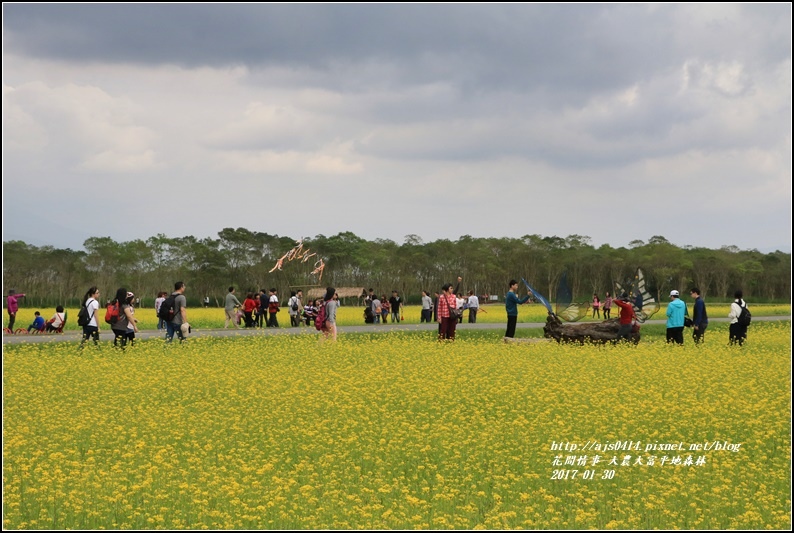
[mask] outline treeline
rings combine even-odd
[[[284,262],[283,269],[269,273],[278,259],[295,246],[295,238],[227,227],[218,233],[218,238],[170,237],[160,234],[145,240],[118,242],[109,237],[92,237],[84,242],[84,250],[59,249],[49,246],[36,247],[20,241],[3,242],[4,293],[13,288],[29,296],[20,302],[24,306],[76,305],[89,286],[97,285],[107,298],[123,285],[141,297],[143,306],[151,306],[157,291],[172,290],[174,281],[185,281],[189,305],[196,306],[208,295],[212,305],[222,305],[228,286],[236,286],[238,294],[275,286],[284,300],[291,290],[321,286],[374,288],[379,294],[397,290],[411,303],[419,302],[420,290],[433,291],[462,275],[464,289],[483,294],[505,295],[508,279],[524,277],[554,301],[559,277],[566,270],[576,300],[589,301],[593,293],[603,294],[614,287],[614,282],[631,279],[637,267],[643,268],[649,290],[665,302],[665,293],[673,288],[685,291],[697,285],[706,297],[716,301],[729,300],[737,287],[743,289],[745,297],[757,301],[788,302],[791,294],[791,254],[778,251],[768,254],[731,247],[713,249],[676,246],[660,236],[630,243],[629,248],[593,247],[588,236],[548,237],[529,235],[519,238],[476,238],[464,235],[455,241],[443,239],[425,243],[416,235],[407,235],[402,245],[390,240],[369,241],[347,232],[328,237],[321,235],[303,241],[304,248],[318,254],[307,261]],[[321,282],[310,274],[318,257],[326,264]]]

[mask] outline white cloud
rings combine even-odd
[[[132,170],[145,170],[155,164],[153,144],[157,137],[152,131],[135,123],[135,106],[124,98],[114,98],[99,87],[75,84],[50,86],[35,80],[4,92],[4,148],[8,149],[7,157],[12,161],[18,157],[37,157],[43,160],[38,163],[66,170],[79,168],[104,172],[124,172]]]
[[[210,157],[218,171],[228,173],[260,174],[271,176],[323,174],[358,174],[364,169],[361,162],[350,159],[348,155],[343,153],[303,152],[291,150],[280,152],[267,150],[261,151],[246,150],[242,151],[227,150],[217,152]]]

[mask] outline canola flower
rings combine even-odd
[[[727,324],[710,327],[705,345],[666,346],[662,334],[648,335],[639,346],[511,345],[502,344],[498,333],[462,333],[455,343],[437,343],[431,334],[340,335],[338,343],[320,345],[313,336],[194,338],[183,345],[165,345],[162,340],[143,341],[123,352],[106,347],[78,352],[74,343],[7,345],[4,356],[3,523],[4,529],[513,529],[624,529],[657,528],[718,529],[787,529],[791,526],[790,473],[791,325],[787,322],[753,324],[752,337],[744,347],[726,348]],[[655,466],[632,465],[644,452],[602,452],[598,467],[589,467],[593,453],[552,450],[551,443],[624,440],[652,443],[739,442],[739,450],[692,453],[706,458],[702,466],[658,465],[665,453],[657,452]],[[594,479],[552,479],[554,470],[596,470]],[[555,458],[577,457],[572,465],[554,466]],[[629,454],[631,465],[619,466]],[[575,464],[585,454],[585,467]],[[616,454],[618,466],[607,465]]]

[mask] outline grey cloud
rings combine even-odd
[[[702,207],[693,195],[682,199],[681,210],[718,219],[733,203],[764,212],[769,228],[791,216],[770,207],[767,190],[750,190],[744,180],[751,175],[784,205],[779,183],[790,183],[790,5],[730,4],[621,5],[617,4],[333,4],[187,4],[4,4],[4,34],[4,174],[9,180],[4,208],[7,236],[39,231],[22,218],[33,208],[25,183],[43,180],[35,201],[66,206],[52,215],[79,220],[84,199],[52,186],[52,179],[81,191],[83,183],[99,181],[97,212],[112,213],[116,175],[108,163],[130,160],[135,167],[154,150],[150,166],[135,169],[138,204],[157,211],[169,202],[162,184],[175,179],[191,184],[188,202],[196,214],[172,232],[214,234],[221,227],[238,224],[237,215],[222,214],[213,184],[232,185],[251,197],[318,198],[347,206],[350,191],[375,201],[386,197],[419,210],[415,197],[420,193],[432,206],[451,189],[460,199],[488,198],[476,230],[505,235],[504,212],[526,212],[525,198],[541,187],[553,197],[570,199],[572,211],[586,214],[605,180],[657,199],[674,185],[690,190],[695,182],[712,201]],[[371,238],[418,233],[427,239],[453,236],[458,227],[437,227],[438,235],[422,234],[422,226],[398,229],[362,223],[359,211],[340,208],[339,221],[323,232],[350,230]],[[740,225],[727,220],[709,230],[714,246],[730,241]],[[580,233],[583,219],[573,216],[569,228],[539,226],[522,233]],[[677,229],[650,231],[683,243],[691,223]],[[75,223],[68,234],[95,235],[96,214],[90,223]],[[145,238],[162,230],[144,216],[137,236]],[[742,237],[741,246],[781,237],[760,232]],[[615,226],[603,225],[602,240],[618,244]],[[275,233],[294,232],[294,222],[278,221]],[[127,230],[121,222],[108,230],[118,237]]]
[[[245,65],[253,72],[281,66],[300,73],[291,80],[353,94],[376,87],[392,90],[438,83],[449,84],[468,101],[496,91],[526,92],[543,98],[542,105],[559,109],[584,104],[594,92],[609,91],[646,80],[659,70],[680,68],[696,51],[706,61],[740,58],[749,53],[747,48],[769,47],[784,55],[790,48],[790,20],[779,16],[791,7],[740,5],[733,8],[749,21],[728,25],[718,15],[700,20],[687,12],[687,6],[584,4],[455,5],[359,4],[230,4],[13,4],[4,6],[5,52],[70,61],[97,61],[179,65],[185,67]],[[773,44],[752,35],[761,21],[772,27]]]
[[[372,61],[396,64],[400,83],[454,80],[466,90],[497,86],[563,87],[574,93],[623,84],[679,57],[656,53],[671,41],[675,6],[661,7],[651,12],[643,5],[402,5],[380,4],[365,5],[277,4],[234,5],[119,4],[14,4],[4,6],[5,49],[13,53],[77,61],[106,61],[160,64],[171,63],[188,67],[240,64],[251,66],[301,64],[321,70],[340,62],[364,63]],[[687,52],[683,42],[678,53]]]

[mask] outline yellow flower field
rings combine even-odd
[[[337,343],[319,344],[316,335],[193,339],[182,345],[146,340],[123,352],[108,347],[79,349],[73,342],[5,346],[3,369],[3,526],[7,529],[361,529],[508,529],[629,529],[652,528],[723,529],[788,529],[791,525],[791,369],[790,321],[753,324],[749,342],[742,348],[726,348],[727,324],[714,324],[706,345],[670,346],[651,336],[637,347],[501,343],[501,333],[466,332],[454,343],[437,343],[431,333],[341,334]],[[638,450],[610,450],[628,444]]]
[[[223,328],[225,321],[224,308],[188,308],[188,319],[192,326],[202,329]],[[519,323],[545,323],[547,311],[542,304],[526,304],[519,306]],[[503,303],[483,306],[477,316],[477,323],[506,323],[505,309]],[[338,312],[337,322],[339,326],[363,325],[363,307],[351,306],[341,306]],[[767,316],[789,316],[791,312],[791,305],[774,305],[760,304],[751,306],[754,317]],[[134,311],[140,329],[156,329],[157,319],[153,308],[144,308]],[[35,309],[19,309],[17,316],[15,328],[27,328],[33,321]],[[420,323],[421,306],[406,306],[403,315],[407,323]],[[710,318],[726,318],[729,311],[729,305],[708,305],[708,314]],[[78,309],[67,309],[67,323],[66,330],[81,330],[76,324]],[[291,321],[285,307],[278,314],[280,327],[289,327]],[[54,308],[47,309],[38,309],[46,321],[56,313]],[[665,320],[665,306],[651,318]],[[100,309],[101,320],[104,320],[105,309]],[[613,309],[612,317],[617,317],[617,311]],[[599,320],[588,317],[583,320]],[[469,315],[464,312],[464,321]]]

